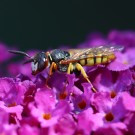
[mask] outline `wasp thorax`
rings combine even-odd
[[[61,50],[62,49],[56,49],[52,51],[51,54],[52,61],[57,63],[61,61],[61,60],[65,60],[69,58],[70,56],[69,52]]]
[[[38,73],[39,72],[40,72],[45,69],[48,65],[48,60],[45,53],[43,52],[39,52],[41,53],[36,54],[33,59],[33,61],[31,67],[32,65],[32,74],[34,75]]]

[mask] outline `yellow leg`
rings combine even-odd
[[[76,65],[76,69],[79,71],[81,71],[81,73],[85,79],[89,82],[93,91],[94,92],[98,92],[96,90],[89,79],[88,78],[88,77],[83,67],[78,63]]]
[[[49,76],[52,75],[52,71],[57,69],[57,66],[55,62],[51,62],[53,63],[51,64],[49,72]]]
[[[67,70],[67,74],[68,74],[72,73],[70,72],[73,71],[73,65],[74,64],[70,63]]]

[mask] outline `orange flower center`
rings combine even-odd
[[[78,107],[81,109],[84,109],[86,107],[86,103],[83,99],[82,101],[78,103]]]
[[[14,102],[10,104],[9,103],[8,107],[13,107],[17,105],[16,102]]]
[[[110,94],[112,99],[113,98],[116,96],[116,93],[113,89]]]
[[[51,119],[51,114],[49,113],[44,113],[43,116],[44,119],[47,120]]]
[[[105,115],[105,119],[108,121],[112,121],[114,119],[114,115],[110,112]]]
[[[123,64],[125,64],[125,65],[129,63],[126,61],[124,61]]]
[[[65,91],[59,94],[59,99],[65,99],[67,96],[67,92]]]

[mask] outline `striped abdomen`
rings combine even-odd
[[[108,55],[98,54],[99,55],[95,54],[97,55],[91,54],[90,53],[87,57],[87,58],[79,60],[79,63],[83,66],[91,66],[105,64],[109,63],[115,59],[116,57],[114,53]]]

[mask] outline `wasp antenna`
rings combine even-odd
[[[16,54],[20,54],[28,57],[29,58],[31,58],[31,56],[28,56],[30,55],[26,53],[21,51],[12,50],[8,50],[8,52]]]

